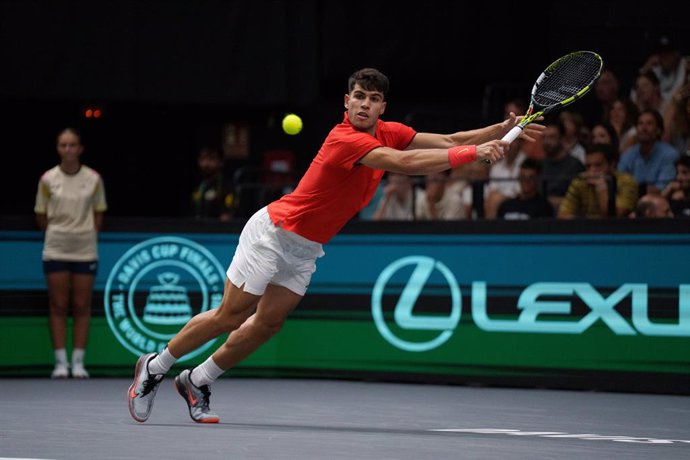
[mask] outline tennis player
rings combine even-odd
[[[502,159],[508,143],[500,140],[519,120],[514,113],[504,122],[479,129],[447,135],[416,132],[405,124],[380,120],[387,106],[388,78],[376,69],[364,68],[350,76],[344,100],[346,111],[342,122],[333,128],[295,190],[256,212],[247,222],[240,236],[239,243],[227,273],[224,295],[219,307],[196,315],[189,321],[160,354],[151,353],[141,356],[136,363],[134,380],[128,391],[129,409],[135,421],[144,422],[149,418],[157,389],[164,376],[177,359],[224,333],[232,332],[227,341],[199,366],[182,371],[175,379],[177,390],[187,403],[191,418],[198,423],[218,423],[220,417],[209,408],[210,384],[253,352],[281,329],[286,318],[304,296],[316,265],[316,259],[324,255],[322,247],[354,216],[370,201],[385,171],[414,175],[425,175],[457,167],[468,162],[488,160],[492,162]],[[542,131],[543,125],[528,125],[523,136],[531,142]]]

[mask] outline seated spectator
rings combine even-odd
[[[484,217],[484,204],[488,196],[488,190],[486,186],[492,165],[480,161],[465,164],[458,168],[451,170],[449,184],[447,185],[448,193],[452,193],[461,197],[464,211],[466,217],[475,219]]]
[[[600,107],[596,117],[588,119],[588,121],[598,123],[606,120],[607,118],[613,103],[620,95],[620,83],[616,74],[610,69],[608,68],[603,70],[599,78],[595,84],[594,90],[597,102]]]
[[[518,176],[520,190],[517,196],[503,201],[498,208],[497,217],[502,219],[511,220],[523,220],[537,218],[554,217],[554,212],[553,208],[547,199],[541,195],[540,191],[541,187],[541,163],[536,160],[528,158],[522,162]]]
[[[202,176],[201,181],[192,194],[192,209],[194,217],[200,219],[218,219],[226,222],[232,218],[237,205],[234,194],[234,188],[231,182],[224,179],[223,170],[223,158],[217,148],[207,147],[200,150],[197,161],[199,170]]]
[[[497,209],[501,202],[508,198],[512,198],[516,197],[520,190],[518,182],[518,178],[521,163],[525,160],[526,156],[522,149],[524,142],[520,137],[510,144],[503,160],[496,163],[492,164],[489,173],[489,182],[487,186],[487,195],[485,205],[485,217],[491,219],[495,218]]]
[[[637,142],[636,135],[636,123],[639,113],[638,109],[629,98],[619,98],[612,105],[608,116],[608,120],[616,131],[619,141],[619,152],[623,153],[630,147]]]
[[[659,79],[653,71],[649,70],[642,70],[636,79],[634,91],[631,96],[631,98],[640,112],[648,110],[654,110],[663,113],[666,106],[666,102],[662,99]]]
[[[558,212],[558,218],[574,218],[578,217],[595,218],[610,216],[624,217],[628,215],[636,205],[638,197],[638,186],[633,177],[626,173],[616,171],[617,152],[613,146],[602,144],[595,144],[587,151],[585,159],[585,171],[572,181]]]
[[[670,218],[674,216],[667,199],[660,195],[656,194],[646,194],[638,200],[634,213],[631,214],[631,217],[638,218]]]
[[[598,144],[611,145],[616,150],[616,156],[619,156],[619,142],[617,133],[614,127],[609,122],[603,122],[593,125],[591,143],[593,145]]]
[[[660,141],[661,136],[664,131],[664,122],[659,112],[652,110],[646,110],[640,113],[637,123],[637,134],[638,142],[622,155],[618,165],[618,170],[632,175],[647,193],[660,193],[675,176],[674,162],[678,157],[677,151],[670,145]]]
[[[585,149],[583,145],[579,142],[582,128],[583,128],[584,124],[582,117],[579,113],[571,111],[564,111],[559,114],[559,118],[564,128],[561,142],[568,154],[576,158],[584,164]]]
[[[413,186],[413,179],[409,176],[402,174],[388,172],[385,185],[383,189],[383,196],[380,200],[376,209],[373,214],[372,219],[376,221],[383,220],[394,220],[409,221],[413,220],[413,195],[414,191]]]
[[[462,219],[466,217],[466,210],[463,205],[461,196],[448,187],[450,170],[425,175],[425,186],[424,190],[417,189],[415,199],[415,218],[418,220],[451,220]]]
[[[651,70],[658,77],[661,97],[665,104],[670,103],[674,93],[686,83],[688,77],[687,73],[690,62],[687,57],[683,57],[679,45],[670,34],[664,33],[656,37],[653,53],[648,58],[643,68],[643,71]]]
[[[584,171],[584,166],[580,161],[568,154],[561,141],[563,129],[562,123],[553,120],[545,122],[545,129],[543,133],[543,145],[546,156],[543,162],[543,178],[545,185],[545,193],[547,198],[551,203],[553,207],[557,210],[566,193],[572,179],[580,173]]]
[[[678,90],[673,96],[664,115],[664,123],[666,128],[662,137],[662,140],[671,144],[681,155],[686,154],[690,154],[690,82]]]
[[[585,124],[583,124],[580,128],[578,135],[578,140],[579,144],[586,148],[588,146],[592,144],[592,133],[590,127]]]
[[[675,180],[671,181],[661,193],[664,198],[668,199],[672,210],[675,217],[682,217],[686,218],[690,217],[690,156],[684,154],[675,162],[676,174]]]

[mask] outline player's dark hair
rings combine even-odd
[[[606,159],[607,163],[610,165],[616,165],[618,158],[618,154],[616,150],[612,145],[608,144],[594,144],[587,149],[586,154],[602,153]]]
[[[364,68],[355,72],[349,77],[348,84],[348,93],[352,91],[357,83],[365,90],[370,91],[377,91],[382,93],[385,101],[389,88],[389,80],[383,73],[373,68]]]

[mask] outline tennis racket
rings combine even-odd
[[[603,60],[597,53],[590,51],[577,51],[563,56],[548,66],[538,78],[532,89],[529,108],[519,124],[512,128],[502,139],[511,143],[521,134],[526,126],[542,116],[573,103],[588,93],[600,75],[603,67]]]

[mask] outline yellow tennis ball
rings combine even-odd
[[[282,127],[285,133],[291,135],[295,135],[299,133],[302,129],[303,123],[301,119],[298,115],[292,114],[288,114],[283,118],[282,123]]]

